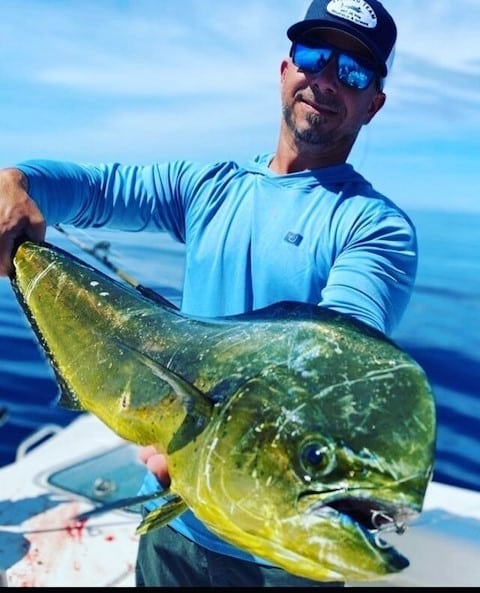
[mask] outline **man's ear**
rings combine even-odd
[[[286,75],[286,72],[288,68],[289,64],[289,60],[285,59],[284,58],[281,62],[280,67],[280,81],[283,83],[284,80]]]
[[[368,124],[373,118],[381,109],[385,103],[386,99],[386,94],[382,91],[377,91],[372,100],[366,115],[366,119],[365,124]]]

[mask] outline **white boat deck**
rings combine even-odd
[[[0,469],[0,586],[23,587],[82,587],[133,586],[138,537],[134,534],[140,516],[135,512],[115,511],[103,514],[82,523],[71,520],[79,513],[89,510],[94,506],[88,498],[52,485],[48,478],[59,468],[70,467],[78,461],[91,458],[120,446],[124,443],[94,417],[85,414],[70,425],[27,453],[16,462]],[[400,574],[372,583],[347,583],[348,586],[476,586],[480,585],[480,493],[432,482],[428,490],[422,515],[403,535],[392,535],[390,540],[410,561],[410,566]]]
[[[0,469],[0,569],[3,573],[4,584],[14,587],[49,587],[134,586],[134,568],[138,538],[134,534],[140,515],[119,511],[103,514],[82,524],[71,519],[79,513],[94,507],[88,499],[58,490],[47,483],[45,471],[68,465],[88,455],[94,455],[123,442],[94,417],[82,416],[65,429],[61,431],[14,463]]]

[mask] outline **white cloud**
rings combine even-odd
[[[466,73],[480,73],[480,47],[478,43],[478,33],[475,23],[480,23],[480,3],[476,0],[383,0],[384,4],[391,12],[397,22],[398,30],[398,52],[418,57],[434,65],[460,71]]]

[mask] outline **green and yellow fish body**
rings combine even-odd
[[[24,242],[15,253],[12,286],[58,378],[63,406],[91,411],[121,437],[138,444],[155,444],[168,455],[172,502],[146,519],[141,531],[163,523],[188,508],[214,532],[229,542],[292,573],[321,581],[370,580],[404,569],[409,562],[381,538],[390,528],[400,532],[420,511],[432,473],[435,442],[435,410],[433,394],[422,368],[407,354],[380,333],[348,317],[317,306],[285,302],[248,314],[215,319],[193,318],[147,298],[53,245]]]

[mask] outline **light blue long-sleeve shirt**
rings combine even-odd
[[[392,202],[378,192],[348,164],[283,175],[274,174],[268,167],[272,155],[264,154],[243,166],[230,161],[207,165],[185,161],[167,162],[149,166],[122,166],[118,164],[88,165],[36,160],[17,165],[28,177],[30,192],[49,224],[62,223],[83,227],[107,227],[129,231],[165,231],[186,246],[182,310],[188,314],[210,317],[236,314],[260,308],[282,300],[293,300],[314,303],[351,315],[387,334],[391,333],[400,319],[410,298],[417,269],[417,245],[415,229],[407,215]],[[219,552],[247,559],[253,558],[210,533],[189,511],[172,522],[172,526],[202,545]],[[143,489],[159,487],[153,476],[148,476]]]

